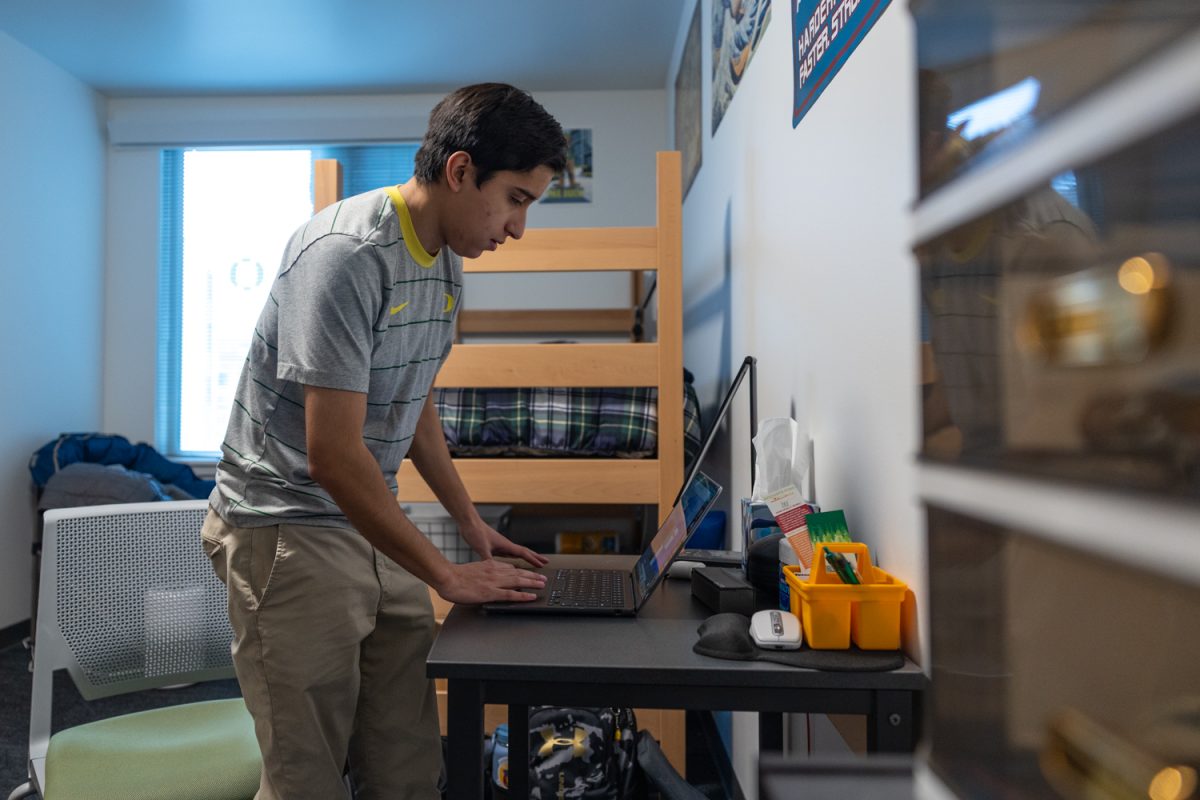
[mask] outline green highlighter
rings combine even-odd
[[[861,582],[855,571],[843,554],[827,549],[824,552],[826,561],[829,566],[844,584],[859,585]]]

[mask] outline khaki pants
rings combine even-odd
[[[436,798],[442,759],[436,702],[432,684],[425,676],[425,660],[436,632],[426,586],[379,552],[355,531],[341,528],[283,525],[247,529],[231,527],[210,509],[202,531],[203,544],[219,577],[228,586],[229,614],[234,633],[233,660],[245,701],[253,718],[263,759],[263,771],[257,800],[327,800],[347,796],[342,773],[348,760],[358,799]]]

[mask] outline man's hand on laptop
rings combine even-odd
[[[546,558],[526,547],[518,545],[481,520],[476,525],[460,528],[460,535],[471,548],[485,560],[498,556],[507,556],[521,559],[534,568],[544,566],[547,562]]]
[[[536,595],[527,590],[541,590],[545,584],[545,576],[526,569],[516,567],[506,562],[488,559],[483,561],[453,565],[444,583],[434,587],[440,596],[446,600],[454,603],[473,604],[496,601],[528,601],[536,599]]]

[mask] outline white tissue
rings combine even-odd
[[[809,436],[793,418],[769,418],[760,422],[753,440],[756,453],[756,473],[751,499],[764,502],[767,496],[793,486],[806,500],[809,472],[811,465]]]

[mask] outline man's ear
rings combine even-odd
[[[470,154],[462,150],[454,152],[446,161],[445,173],[448,187],[453,192],[459,191],[469,181],[474,181],[474,167]]]

